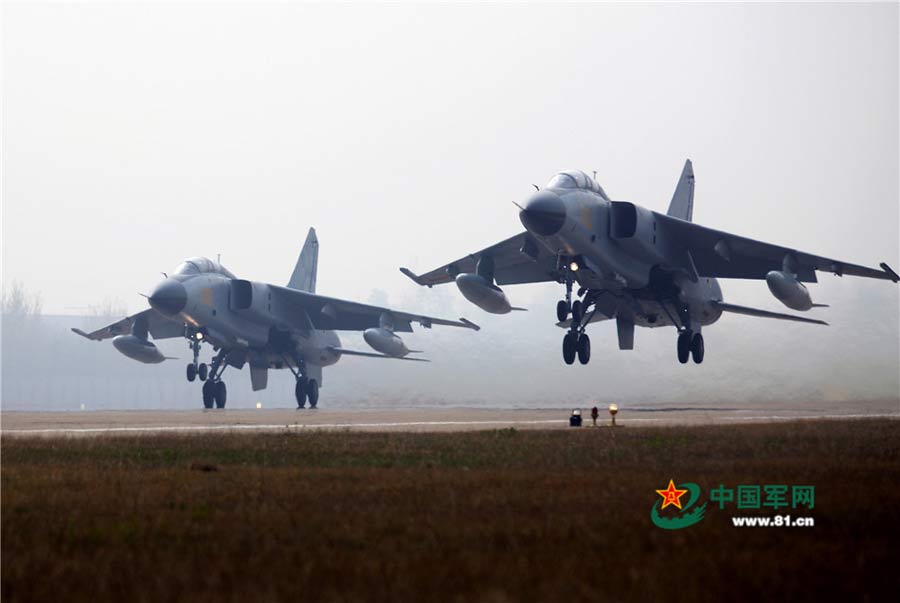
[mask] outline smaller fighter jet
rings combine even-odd
[[[428,328],[435,324],[480,330],[478,326],[464,319],[455,321],[408,313],[316,294],[318,243],[315,230],[311,228],[287,287],[240,279],[217,262],[201,257],[188,259],[154,288],[148,299],[150,308],[90,333],[74,328],[73,332],[95,341],[111,338],[115,348],[125,356],[144,363],[159,363],[167,359],[150,339],[186,338],[194,358],[186,367],[186,380],[203,382],[202,395],[204,408],[225,408],[227,391],[221,375],[228,366],[240,369],[248,364],[253,391],[266,389],[269,368],[290,370],[296,378],[295,394],[298,408],[316,407],[323,382],[323,367],[334,364],[344,355],[422,361],[427,360],[407,356],[419,351],[409,350],[397,332],[412,332],[412,322]],[[364,339],[377,353],[344,349],[335,331],[362,331]],[[198,361],[202,343],[211,345],[215,353],[209,365]]]

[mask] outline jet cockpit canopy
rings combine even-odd
[[[578,189],[589,190],[599,194],[603,197],[608,200],[606,193],[598,183],[592,178],[580,170],[568,170],[557,174],[547,183],[546,188],[569,189]]]
[[[207,273],[216,273],[232,279],[236,278],[232,273],[218,263],[204,257],[195,257],[187,259],[183,262],[175,269],[174,274],[179,275],[195,275]]]

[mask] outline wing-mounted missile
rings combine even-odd
[[[813,304],[807,287],[797,278],[797,260],[793,254],[787,254],[783,261],[783,269],[779,271],[771,271],[766,274],[766,282],[772,294],[787,307],[795,310],[806,311],[813,307],[823,307],[823,304]]]
[[[505,314],[516,308],[511,307],[510,303],[502,289],[494,284],[494,261],[490,255],[481,255],[476,265],[476,273],[461,273],[455,276],[456,285],[466,299],[487,312],[495,314]]]
[[[380,316],[379,321],[379,327],[366,329],[363,333],[364,339],[368,345],[377,351],[388,356],[399,358],[406,356],[411,352],[406,346],[403,340],[393,332],[394,324],[393,317],[389,314],[385,313]]]

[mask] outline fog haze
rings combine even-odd
[[[854,263],[898,265],[899,8],[896,4],[491,5],[40,4],[4,3],[2,10],[2,264],[4,288],[16,279],[41,296],[44,316],[30,338],[3,317],[3,407],[199,405],[199,387],[184,382],[185,342],[161,341],[163,351],[184,360],[143,367],[117,353],[109,343],[90,343],[66,331],[86,324],[90,306],[111,302],[131,314],[147,307],[141,296],[186,256],[222,254],[222,263],[242,278],[285,284],[310,226],[316,226],[321,243],[318,292],[452,318],[464,316],[483,326],[481,333],[437,328],[405,337],[410,348],[425,349],[432,365],[348,358],[326,371],[321,405],[398,403],[551,406],[592,400],[659,401],[736,401],[900,399],[900,296],[892,283],[821,274],[812,299],[832,306],[809,313],[832,324],[827,328],[730,315],[704,331],[707,353],[703,366],[677,364],[674,329],[637,330],[633,352],[617,351],[614,324],[592,325],[593,358],[589,367],[563,365],[553,307],[563,287],[552,284],[507,287],[510,301],[531,311],[496,317],[465,302],[455,287],[419,289],[396,269],[427,270],[521,231],[514,202],[520,202],[560,169],[593,170],[609,196],[665,211],[685,158],[692,158],[697,177],[694,222]],[[270,391],[251,395],[247,371],[228,370],[229,406],[292,405],[291,376],[284,371],[270,375]],[[729,302],[786,312],[762,282],[721,281]],[[366,349],[361,337],[348,333],[347,346]]]

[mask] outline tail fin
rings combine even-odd
[[[692,221],[694,189],[695,181],[691,160],[687,159],[666,214],[687,221]]]
[[[316,287],[317,271],[318,249],[318,240],[314,228],[310,228],[304,245],[302,249],[291,277],[286,287],[311,293],[315,293]]]

